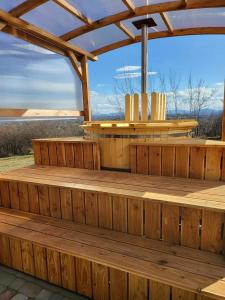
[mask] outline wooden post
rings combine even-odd
[[[133,103],[133,121],[138,122],[139,120],[139,96],[138,94],[134,94]]]
[[[142,121],[146,121],[147,123],[148,119],[148,94],[144,93],[143,95],[142,93],[142,110],[141,119]]]
[[[87,58],[85,55],[81,60],[82,78],[82,82],[83,100],[84,120],[87,121],[91,121],[90,101],[89,87],[88,72],[88,65]]]
[[[222,136],[222,141],[225,141],[225,80],[224,82],[224,102],[223,109],[222,124],[222,133],[221,138]]]
[[[132,98],[130,94],[126,94],[125,97],[125,119],[128,123],[129,122],[132,120]]]

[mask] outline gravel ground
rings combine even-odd
[[[0,267],[0,300],[73,300],[83,300],[88,299],[81,296],[50,284],[32,277],[20,272],[1,266]]]

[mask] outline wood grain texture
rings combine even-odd
[[[205,148],[195,147],[191,147],[190,154],[190,178],[199,179],[204,179],[205,169],[205,160],[206,150]]]
[[[161,204],[157,203],[154,203],[149,201],[145,201],[145,234],[148,238],[160,240],[161,236]]]
[[[143,201],[138,199],[128,199],[128,233],[138,235],[143,235]]]
[[[98,200],[97,193],[86,192],[85,195],[85,208],[86,220],[86,224],[91,225],[99,226],[98,225],[99,220],[98,215]]]
[[[36,277],[37,277],[43,280],[48,280],[47,262],[47,253],[45,248],[41,246],[37,245],[33,245],[34,258],[35,272]]]
[[[23,270],[24,272],[33,276],[35,275],[34,259],[33,246],[31,242],[27,241],[21,241],[22,260]]]
[[[137,173],[141,174],[145,174],[147,175],[149,171],[148,172],[149,165],[148,158],[149,160],[148,146],[144,146],[140,145],[142,146],[137,147]]]
[[[175,147],[169,146],[163,146],[162,149],[162,175],[165,176],[169,176],[173,177],[175,174]]]
[[[99,194],[98,197],[99,218],[99,227],[111,229],[112,228],[113,218],[112,199],[112,197],[106,194]]]
[[[6,208],[10,208],[11,206],[10,196],[9,189],[9,182],[5,181],[0,181],[0,185],[1,201],[1,205]]]
[[[85,197],[84,192],[79,191],[75,190],[73,190],[72,193],[73,218],[76,223],[81,223],[85,224],[86,222],[85,204]]]
[[[91,298],[92,296],[92,280],[91,267],[91,263],[88,261],[80,258],[76,258],[76,265],[77,283],[77,292],[83,295]]]
[[[200,233],[201,215],[201,211],[196,209],[186,208],[182,208],[181,211],[181,245],[188,247],[199,249],[200,245]]]
[[[39,185],[38,188],[39,205],[40,207],[40,214],[46,216],[50,216],[50,208],[49,195],[49,191],[48,187],[43,185]]]
[[[48,277],[48,281],[53,284],[57,285],[61,285],[62,280],[61,278],[60,259],[60,253],[54,250],[47,249],[47,261]]]
[[[149,146],[149,175],[154,175],[161,176],[162,161],[161,158],[161,147],[159,146]]]
[[[109,298],[109,289],[110,285],[109,280],[109,271],[108,267],[100,264],[94,263],[92,263],[92,268],[93,288],[93,298],[97,300],[108,300]]]
[[[18,190],[19,200],[19,204],[20,210],[27,212],[29,212],[30,209],[29,208],[28,190],[28,186],[27,184],[22,182],[18,182]]]
[[[202,230],[201,245],[201,249],[204,250],[212,252],[219,253],[225,252],[224,247],[225,245],[224,240],[225,242],[224,230],[225,218],[225,214],[211,211],[204,210],[202,213]]]
[[[73,220],[73,215],[72,200],[72,196],[71,189],[61,188],[60,189],[60,194],[61,204],[61,208],[62,218],[68,220]]]
[[[50,210],[50,214],[51,216],[56,218],[60,218],[62,217],[61,208],[60,191],[60,189],[56,187],[49,187],[49,196]]]
[[[179,227],[180,215],[179,208],[178,206],[168,205],[163,204],[162,207],[162,240],[170,242],[175,244],[179,244],[180,236],[179,231]]]
[[[114,196],[112,197],[113,201],[113,229],[116,230],[124,232],[127,232],[128,221],[127,204],[127,199],[122,197],[116,197]]]
[[[176,147],[176,155],[175,172],[175,176],[180,177],[187,178],[189,177],[189,173],[190,155],[190,148],[187,146],[179,146],[181,147]]]
[[[30,212],[38,214],[40,213],[39,200],[38,189],[38,185],[33,184],[29,184],[28,187],[28,192],[29,206]]]
[[[127,273],[124,272],[116,269],[110,268],[110,293],[111,299],[118,300],[124,300],[128,299],[127,280],[128,282]]]
[[[63,253],[60,253],[61,270],[62,286],[66,289],[68,289],[75,292],[76,290],[76,276],[75,261],[74,257]]]
[[[170,288],[171,290],[170,286],[166,285],[165,284],[150,280],[149,289],[149,295],[151,300],[157,300],[161,299],[166,300],[170,300]]]
[[[21,247],[21,243],[20,239],[15,238],[11,237],[9,239],[10,250],[11,260],[11,266],[15,269],[23,272],[22,254]]]
[[[129,279],[129,285],[128,299],[133,300],[148,300],[148,280],[144,278],[131,274],[130,273],[128,277]]]

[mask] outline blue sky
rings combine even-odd
[[[1,33],[0,36],[0,106],[4,107],[63,108],[67,109],[72,108],[81,109],[81,87],[78,79],[65,58],[59,56]],[[159,78],[161,73],[167,79],[170,70],[180,79],[180,84],[179,89],[184,95],[187,88],[187,78],[190,72],[195,80],[201,79],[205,81],[205,86],[209,92],[216,87],[217,91],[214,101],[210,106],[214,108],[220,108],[222,104],[221,100],[223,96],[223,88],[222,84],[225,77],[225,36],[188,36],[190,37],[168,38],[149,41],[149,72],[154,73],[149,76],[152,89],[157,91],[160,90]],[[140,85],[140,44],[131,45],[105,54],[100,56],[98,62],[89,62],[90,87],[93,112],[106,112],[115,110],[113,103],[115,97],[115,86],[119,85],[123,86],[127,76],[127,72],[119,71],[125,67],[132,74],[128,76],[132,77],[132,83],[138,92]],[[123,99],[123,95],[119,95],[120,99]],[[169,94],[169,86],[167,91]]]

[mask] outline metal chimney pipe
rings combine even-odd
[[[142,94],[143,94],[147,93],[148,87],[148,26],[145,24],[143,24],[142,27],[142,75],[141,80]]]

